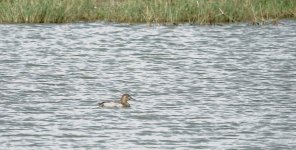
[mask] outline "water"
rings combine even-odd
[[[155,26],[94,23],[86,23],[55,25],[0,25],[0,149],[147,149],[296,149],[296,42],[296,21],[282,21],[280,25],[250,26],[245,24],[217,26]],[[136,100],[131,102],[131,109],[101,109],[96,106],[99,101],[118,99],[124,93],[130,93]]]

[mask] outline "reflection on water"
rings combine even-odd
[[[296,21],[284,21],[281,25],[271,26],[226,25],[222,26],[159,26],[108,24],[100,23],[53,25],[0,25],[0,111],[0,141],[2,149],[165,149],[295,149],[296,127],[296,53],[295,49]],[[131,101],[132,109],[100,109],[95,106],[100,100],[118,99],[122,93],[130,93],[137,101]]]

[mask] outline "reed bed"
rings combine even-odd
[[[285,18],[296,18],[296,0],[0,0],[0,23],[64,23],[85,21],[89,22],[96,21],[120,22],[129,23],[139,23],[174,24],[185,23],[196,24],[210,24],[225,23],[246,22],[250,22],[255,24],[267,22]]]
[[[0,23],[63,23],[79,21],[89,21],[97,19],[96,14],[94,7],[94,3],[89,0],[0,0]]]

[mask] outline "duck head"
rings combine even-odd
[[[121,103],[127,103],[127,101],[131,100],[135,100],[128,94],[123,94],[121,97],[121,101],[120,99]]]

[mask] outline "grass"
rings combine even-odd
[[[141,23],[174,24],[185,23],[196,24],[206,24],[229,23],[241,22],[262,23],[277,21],[278,19],[289,18],[296,18],[296,0],[0,0],[0,23],[64,23],[84,21],[88,22],[101,20],[102,21],[116,22],[133,23]]]
[[[94,3],[89,0],[0,0],[0,23],[62,23],[82,21],[93,21],[97,19],[96,13],[94,7]]]

